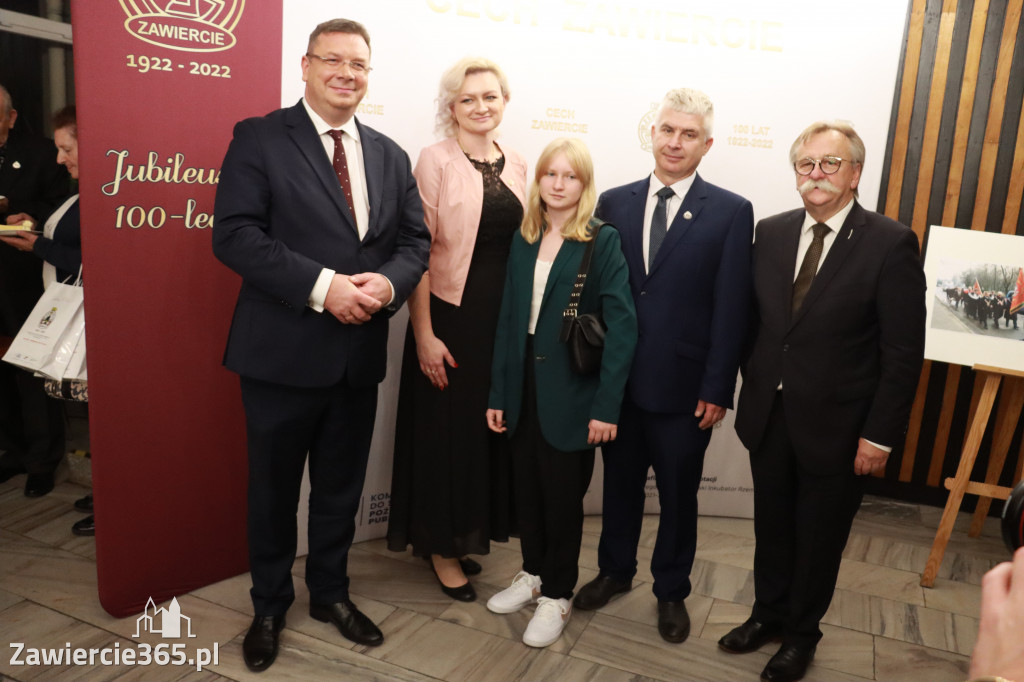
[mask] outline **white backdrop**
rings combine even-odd
[[[556,136],[583,138],[593,154],[599,191],[639,179],[653,170],[649,131],[656,106],[668,89],[685,86],[705,90],[715,103],[714,144],[698,170],[705,179],[751,199],[757,219],[800,205],[787,155],[792,140],[809,122],[826,117],[852,120],[867,146],[867,158],[861,182],[861,203],[872,209],[876,202],[907,9],[906,3],[883,0],[813,4],[758,0],[388,0],[348,2],[333,0],[286,0],[283,27],[282,105],[292,105],[303,95],[300,62],[310,32],[320,21],[341,16],[362,22],[371,34],[373,74],[358,119],[398,141],[415,162],[420,149],[434,142],[434,102],[441,73],[463,55],[481,55],[498,62],[508,75],[512,94],[501,128],[503,143],[520,151],[531,165],[545,145]],[[399,368],[407,316],[403,312],[392,320],[389,374],[382,388],[357,540],[380,536],[386,527]],[[734,435],[732,411],[714,435],[706,460],[700,498],[702,514],[750,517],[753,512],[748,456]],[[597,469],[587,502],[589,512],[600,511],[601,467]],[[649,482],[648,512],[658,509],[652,478]]]

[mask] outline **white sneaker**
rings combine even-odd
[[[571,602],[566,599],[553,599],[545,597],[540,597],[535,612],[524,633],[522,639],[525,644],[534,647],[546,647],[557,641],[569,620],[572,610]]]
[[[537,599],[540,594],[541,578],[521,570],[515,577],[510,586],[490,598],[487,603],[487,607],[490,611],[501,614],[514,613]]]

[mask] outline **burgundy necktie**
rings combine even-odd
[[[792,311],[794,315],[800,308],[815,276],[823,249],[824,238],[831,230],[827,224],[817,223],[812,227],[813,233],[813,239],[804,257],[793,286]]]
[[[354,207],[350,176],[348,170],[346,157],[342,140],[344,132],[340,130],[328,130],[334,141],[333,167],[338,178],[340,186],[344,194],[348,206],[352,214],[353,220],[357,219],[356,218]]]

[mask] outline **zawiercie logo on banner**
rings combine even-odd
[[[128,16],[124,24],[127,31],[137,38],[148,43],[176,50],[196,52],[214,52],[231,48],[236,42],[233,32],[244,10],[246,0],[118,0]]]
[[[660,103],[652,103],[650,109],[641,118],[639,122],[637,131],[641,149],[650,153],[653,149],[651,130],[655,122],[660,105]]]

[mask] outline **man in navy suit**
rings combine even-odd
[[[818,625],[832,600],[843,551],[862,496],[864,476],[884,470],[891,448],[903,439],[922,364],[925,333],[925,282],[916,235],[908,227],[864,208],[855,200],[866,152],[863,141],[848,123],[822,121],[807,127],[791,146],[790,159],[804,207],[767,218],[757,224],[753,263],[756,320],[744,369],[736,423],[737,434],[749,451],[753,477],[756,545],[754,561],[755,601],[750,618],[720,639],[719,646],[730,653],[746,653],[781,638],[782,645],[761,672],[762,681],[789,682],[803,678],[822,634]]]
[[[346,638],[364,645],[380,645],[384,635],[349,599],[347,557],[353,536],[376,410],[377,386],[386,373],[388,317],[414,289],[426,267],[430,242],[408,155],[395,142],[358,122],[353,115],[367,88],[370,65],[369,34],[360,23],[339,18],[319,25],[311,35],[301,66],[306,93],[297,105],[238,123],[223,164],[216,200],[213,245],[216,256],[243,278],[225,355],[225,366],[241,375],[242,398],[246,414],[249,457],[248,533],[255,617],[242,646],[248,668],[261,671],[273,664],[286,611],[295,597],[290,573],[296,552],[296,511],[307,452],[311,485],[306,572],[312,618],[334,624]]]
[[[753,213],[750,201],[704,181],[695,170],[712,145],[713,105],[705,93],[683,88],[667,93],[651,131],[656,170],[646,179],[607,191],[600,198],[596,214],[619,228],[638,318],[639,337],[620,418],[618,439],[604,446],[603,528],[599,547],[600,575],[581,589],[573,602],[582,610],[600,608],[613,596],[631,589],[644,509],[647,471],[653,465],[661,504],[660,524],[651,566],[658,605],[658,632],[668,642],[682,642],[689,635],[690,623],[684,601],[691,589],[689,577],[695,553],[697,522],[697,494],[711,430],[732,406],[739,359],[748,321]]]

